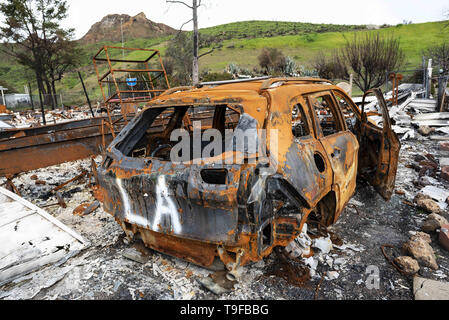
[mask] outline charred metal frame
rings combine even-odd
[[[120,116],[112,116],[108,105],[107,111],[109,116],[88,119],[34,128],[6,130],[0,133],[0,156],[2,160],[0,166],[0,175],[9,178],[20,173],[58,164],[82,159],[102,153],[110,143],[128,122],[129,118],[127,110]],[[140,49],[103,46],[94,57],[93,61],[104,100],[107,105],[118,102],[122,105],[122,109],[128,103],[146,102],[163,93],[165,89],[155,87],[154,82],[162,76],[168,89],[170,87],[166,71],[159,51],[151,49]],[[122,72],[143,73],[148,75],[151,89],[135,91],[120,90],[120,82],[115,75]],[[118,59],[111,58],[110,51],[114,49],[144,52],[148,53],[148,57],[140,60]],[[112,63],[132,63],[145,65],[145,69],[124,69],[114,68]],[[110,97],[106,97],[103,83],[113,83],[117,91]],[[135,93],[148,93],[149,95],[132,99],[123,97],[123,95],[130,92]],[[106,62],[108,67],[106,74],[100,76],[98,62]],[[157,57],[161,69],[150,69],[149,64],[152,59]],[[105,79],[110,75],[112,80]],[[105,58],[101,57],[104,52]]]
[[[82,159],[99,154],[104,151],[103,146],[109,144],[124,125],[124,121],[119,119],[122,117],[113,117],[113,121],[117,121],[111,129],[113,131],[102,132],[102,123],[108,118],[95,118],[33,128],[7,130],[0,133],[0,176],[10,177],[20,173],[29,171],[58,164]]]
[[[165,89],[155,88],[154,81],[158,80],[161,76],[165,79],[167,88],[170,89],[170,86],[165,68],[163,64],[159,50],[108,46],[103,46],[93,58],[93,62],[103,97],[106,104],[117,102],[116,98],[120,104],[131,102],[146,102],[152,100],[155,96],[159,95],[165,91]],[[130,90],[122,90],[119,85],[127,82],[125,81],[118,80],[116,76],[119,73],[128,73],[147,74],[149,80],[137,80],[147,82],[151,85],[151,89],[134,91]],[[148,57],[144,59],[132,60],[121,58],[111,58],[111,50],[115,50],[126,50],[127,51],[148,53]],[[125,68],[114,68],[112,63],[124,63],[141,64],[145,65],[145,70],[137,67],[133,69]],[[108,97],[105,92],[104,85],[109,83],[114,85],[116,92]],[[151,95],[142,97],[132,98],[124,98],[122,94],[129,94],[131,93],[146,93]],[[160,69],[150,69],[149,64],[151,60],[156,57],[160,65]],[[101,75],[98,64],[100,62],[106,62],[108,69],[106,73]],[[113,80],[108,80],[110,75]],[[104,52],[105,57],[101,57]]]
[[[122,114],[127,122],[128,114],[135,114],[136,107],[136,103],[142,103],[150,101],[170,88],[168,77],[159,51],[154,49],[129,48],[125,47],[107,46],[103,46],[93,58],[93,62],[97,77],[104,101],[107,107],[108,120],[103,121],[101,130],[102,134],[107,129],[112,132],[114,139],[115,135],[112,129],[114,125],[111,115],[112,105],[119,103],[121,107]],[[145,90],[122,90],[120,87],[121,84],[126,84],[128,82],[122,80],[118,80],[116,76],[119,73],[125,73],[142,74],[144,80],[137,79],[137,83],[144,83],[148,88],[148,82],[151,86],[151,89]],[[144,59],[140,59],[132,60],[123,58],[111,57],[111,50],[116,50],[147,53],[149,55]],[[113,67],[113,63],[121,63],[125,64],[129,63],[137,65],[134,69]],[[108,97],[105,92],[104,84],[113,84],[116,91]],[[154,82],[162,77],[165,81],[166,88],[156,88]],[[150,63],[153,58],[157,58],[160,69],[150,69]],[[106,63],[108,68],[105,74],[100,75],[99,63]],[[133,94],[132,98],[130,97],[124,98],[128,94]],[[134,94],[140,94],[144,95],[136,98]],[[139,64],[143,64],[145,68],[139,68]],[[149,76],[147,81],[144,75]],[[102,145],[106,148],[106,144]]]

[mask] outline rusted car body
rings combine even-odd
[[[392,130],[385,101],[378,90],[371,92],[377,95],[384,117],[384,128],[376,127],[341,89],[322,79],[292,78],[270,78],[246,81],[203,84],[195,88],[176,88],[169,90],[154,100],[145,110],[126,126],[109,147],[102,164],[96,173],[99,187],[97,194],[104,204],[105,210],[112,214],[130,238],[140,237],[146,245],[156,250],[208,267],[221,260],[229,270],[263,259],[277,246],[286,246],[298,236],[307,220],[312,217],[329,226],[336,221],[355,191],[357,174],[364,175],[386,200],[390,199],[394,188],[400,144],[397,137]],[[168,154],[177,144],[169,138],[174,129],[184,129],[191,137],[196,133],[192,128],[200,121],[202,129],[214,129],[223,133],[228,129],[251,127],[258,130],[257,143],[262,142],[265,153],[255,161],[249,161],[261,151],[246,153],[230,148],[209,158],[193,159],[180,163],[171,162]],[[263,128],[267,139],[259,139]],[[226,161],[242,157],[244,162]]]

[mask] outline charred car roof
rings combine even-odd
[[[323,79],[305,78],[269,78],[265,80],[226,81],[202,84],[197,87],[179,87],[168,90],[156,99],[152,101],[151,107],[163,106],[208,105],[213,104],[217,105],[222,104],[230,104],[241,103],[245,101],[253,101],[259,99],[265,91],[275,92],[280,90],[286,86],[290,87],[294,87],[295,93],[300,94],[306,92],[313,92],[322,91],[324,85],[326,89],[333,89],[342,90],[337,87],[332,85],[329,81]]]

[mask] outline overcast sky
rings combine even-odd
[[[203,0],[204,6],[200,9],[199,24],[201,28],[237,21],[254,20],[264,20],[344,24],[396,24],[401,23],[405,20],[415,23],[445,20],[444,13],[449,10],[449,0],[372,0],[366,1],[354,0],[217,0]],[[166,4],[166,0],[67,0],[70,6],[69,15],[63,26],[76,28],[76,38],[80,38],[88,31],[92,24],[99,21],[107,14],[128,14],[134,16],[141,12],[145,13],[150,20],[163,23],[177,29],[185,22],[191,18],[191,10],[181,4]],[[189,23],[183,30],[191,30],[193,26]],[[185,0],[191,4],[191,0]]]

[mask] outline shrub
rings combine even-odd
[[[286,58],[280,49],[272,48],[264,48],[261,53],[258,57],[260,67],[265,70],[266,73],[279,72],[283,72],[286,62]]]
[[[309,42],[314,42],[316,39],[316,35],[317,37],[316,33],[308,33],[304,35],[303,38],[305,41],[311,43]]]
[[[298,67],[295,61],[291,57],[287,56],[285,60],[285,64],[283,70],[284,74],[290,76],[295,76],[297,73]]]

